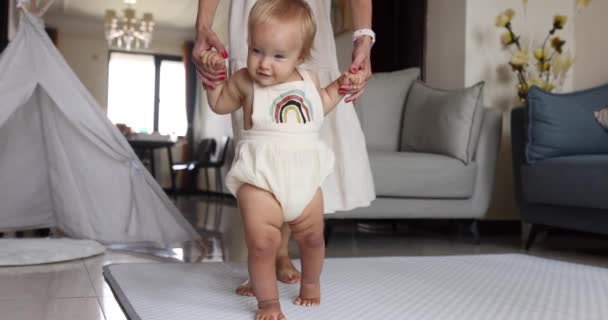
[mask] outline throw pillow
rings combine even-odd
[[[528,140],[526,146],[526,161],[530,163],[549,158],[571,155],[598,154],[608,154],[608,140],[605,130],[598,125],[594,113],[608,104],[608,84],[581,91],[564,94],[556,94],[545,91],[537,87],[532,87],[527,95],[528,107]]]
[[[393,151],[397,151],[399,147],[399,141],[401,129],[401,121],[406,97],[412,84],[420,76],[420,71],[417,67],[393,72],[381,73],[374,73],[369,81],[367,82],[364,94],[360,97],[356,107],[357,114],[360,120],[367,147],[371,150]]]
[[[404,113],[401,146],[400,150],[441,154],[457,158],[467,164],[473,159],[481,127],[482,117],[482,90],[485,83],[481,82],[461,90],[442,90],[429,87],[418,80],[412,87],[408,96]]]
[[[594,115],[597,121],[604,129],[608,130],[608,107],[605,108],[599,111],[594,112]]]

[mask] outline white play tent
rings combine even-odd
[[[66,235],[74,238],[96,240],[106,244],[119,243],[150,242],[165,246],[169,244],[197,238],[195,230],[182,216],[154,179],[143,166],[123,136],[107,118],[97,103],[70,68],[45,33],[42,18],[23,10],[17,34],[0,56],[0,231],[52,227],[60,228]]]

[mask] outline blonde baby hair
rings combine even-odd
[[[300,22],[301,28],[301,33],[303,44],[300,58],[305,61],[310,59],[313,46],[314,39],[316,32],[316,24],[310,6],[303,0],[258,0],[251,10],[249,15],[248,28],[250,34],[255,26],[271,21],[289,22],[296,21]]]

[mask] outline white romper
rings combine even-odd
[[[333,173],[334,157],[332,150],[320,139],[320,131],[324,117],[324,111],[320,95],[314,83],[306,70],[297,68],[303,80],[289,82],[263,87],[253,83],[252,129],[242,131],[241,139],[237,145],[234,161],[225,181],[230,192],[236,196],[238,190],[243,183],[247,183],[272,193],[281,205],[285,222],[295,220],[310,202],[326,177]]]

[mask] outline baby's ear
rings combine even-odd
[[[303,53],[305,52],[301,52],[298,59],[297,63],[300,64],[304,64],[307,60],[307,56]]]

